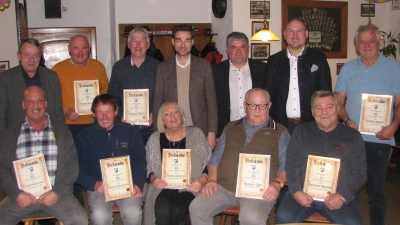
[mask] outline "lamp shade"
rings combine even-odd
[[[265,28],[256,33],[251,39],[251,41],[260,41],[264,42],[271,41],[278,41],[280,40],[278,36],[276,34],[269,30]]]

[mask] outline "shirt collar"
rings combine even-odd
[[[45,114],[47,118],[47,123],[42,129],[46,128],[47,127],[52,128],[52,127],[49,114],[46,112]],[[34,128],[33,127],[29,125],[27,117],[25,115],[24,123],[22,125],[23,128],[27,128],[36,129]]]
[[[230,65],[230,69],[238,70],[249,69],[249,64],[248,60],[247,60],[245,65],[241,68],[240,69],[235,66],[231,61],[230,59],[229,61]]]
[[[189,58],[186,64],[184,65],[179,64],[179,63],[176,57],[175,56],[176,60],[176,65],[182,68],[185,68],[190,64],[191,60],[191,54],[189,54]]]
[[[296,58],[304,54],[305,54],[306,50],[306,46],[304,46],[300,53],[297,55],[297,57],[291,54],[288,47],[287,50],[286,48],[288,58],[292,57]]]
[[[75,63],[72,59],[73,58],[70,58],[70,62],[76,66],[80,66],[79,65]],[[89,62],[89,58],[88,57],[84,66],[86,66],[88,63]]]

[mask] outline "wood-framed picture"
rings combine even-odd
[[[361,17],[375,17],[375,4],[361,4]]]
[[[263,61],[267,61],[270,55],[270,43],[251,43],[251,58],[257,60]]]
[[[301,18],[306,25],[309,32],[309,37],[306,43],[307,47],[319,50],[319,51],[324,52],[327,58],[347,58],[347,38],[348,16],[348,2],[317,1],[297,0],[282,0],[282,27],[286,26],[289,20],[296,18]],[[282,47],[284,50],[287,46],[286,42],[282,42]]]
[[[270,19],[270,2],[268,1],[250,1],[250,19]]]
[[[9,61],[0,61],[0,73],[1,73],[9,69],[10,68]]]
[[[256,35],[256,33],[264,28],[264,21],[252,21],[252,35],[253,37],[255,33]],[[270,22],[266,21],[266,28],[269,29],[269,23]]]
[[[392,10],[400,10],[400,0],[392,0]]]
[[[337,75],[339,75],[341,69],[344,65],[344,63],[337,63]]]

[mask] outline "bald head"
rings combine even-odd
[[[87,64],[90,52],[90,45],[88,40],[85,36],[79,35],[75,35],[77,36],[72,37],[68,46],[69,53],[73,62],[77,65],[80,66],[84,66]]]

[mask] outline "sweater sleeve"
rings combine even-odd
[[[87,190],[92,191],[94,191],[94,187],[97,181],[88,171],[90,171],[87,164],[84,162],[87,162],[88,155],[86,153],[90,150],[86,149],[90,147],[85,142],[84,134],[82,131],[75,139],[75,143],[78,154],[79,168],[80,168],[76,182]]]
[[[143,141],[142,137],[140,134],[138,130],[131,127],[134,131],[132,134],[132,139],[133,141],[131,146],[130,155],[132,173],[134,184],[138,185],[142,190],[143,190],[144,183],[145,185],[147,175],[146,170],[147,161],[146,160],[146,150]]]

